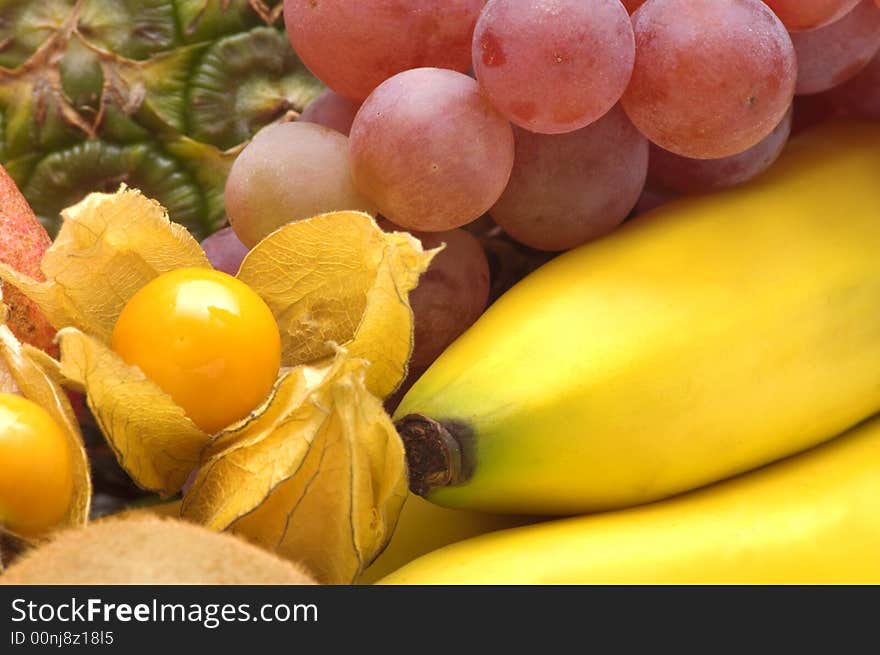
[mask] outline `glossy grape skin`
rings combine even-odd
[[[67,438],[60,427],[44,409],[34,402],[16,394],[0,393],[0,526],[26,537],[38,536],[58,524],[67,513],[73,494],[73,460]]]
[[[792,102],[797,66],[791,39],[779,19],[760,0],[725,0],[721,2],[694,2],[690,0],[649,0],[632,16],[636,37],[636,61],[631,82],[623,96],[622,103],[631,120],[649,139],[664,149],[692,158],[719,158],[737,154],[759,142],[777,126]]]
[[[375,213],[375,207],[357,190],[351,175],[348,152],[348,139],[337,131],[312,123],[298,121],[264,127],[241,152],[233,164],[226,182],[224,200],[228,218],[239,239],[248,247],[252,247],[268,234],[285,224],[330,211],[357,210]]]
[[[201,243],[211,265],[216,269],[231,275],[236,275],[244,258],[250,250],[241,242],[231,227],[226,227],[205,238]]]
[[[792,122],[792,113],[790,109],[778,126],[764,139],[744,152],[721,159],[690,159],[668,152],[652,144],[650,153],[648,178],[650,184],[674,192],[687,194],[708,192],[733,187],[746,182],[764,172],[778,158],[789,138]]]
[[[806,95],[823,92],[849,80],[868,64],[880,48],[880,7],[871,0],[862,0],[852,11],[841,19],[825,27],[810,31],[793,33],[792,38],[798,61],[798,72],[796,93]]]
[[[765,0],[766,4],[774,11],[789,31],[797,31],[814,29],[840,19],[855,7],[860,0]]]
[[[347,136],[350,131],[351,125],[360,106],[360,103],[352,101],[338,94],[328,88],[322,93],[304,109],[298,120],[315,123],[335,130]]]
[[[547,133],[565,133],[584,127],[604,115],[619,99],[627,85],[633,66],[635,47],[631,22],[619,0],[488,0],[474,31],[473,60],[476,77],[496,107],[514,124],[534,132]]]
[[[128,301],[115,324],[111,340],[111,348],[129,365],[136,366],[174,400],[197,426],[210,435],[245,417],[267,397],[278,375],[281,355],[280,335],[273,315],[263,300],[246,285],[228,274],[208,268],[183,268],[161,275],[143,287]]]
[[[608,233],[621,223],[636,203],[645,184],[648,162],[648,142],[633,126],[618,105],[596,123],[564,135],[541,135],[517,128],[515,165],[509,184],[499,200],[490,210],[490,216],[514,239],[533,248],[548,251],[570,249]]]
[[[464,73],[471,67],[470,48],[474,25],[486,0],[284,0],[284,17],[288,36],[295,50],[307,67],[332,90],[355,101],[362,101],[383,81],[405,70],[422,67],[450,68]]]
[[[506,184],[513,165],[513,134],[509,123],[497,112],[472,78],[450,70],[423,68],[400,73],[380,85],[363,104],[353,123],[350,137],[351,167],[357,186],[378,208],[382,215],[404,228],[425,231],[444,231],[466,224],[482,215],[498,199]]]

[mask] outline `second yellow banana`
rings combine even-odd
[[[392,584],[880,584],[880,417],[812,450],[712,486],[660,502],[626,510],[554,521],[501,531],[456,543],[421,557],[380,581]]]
[[[531,275],[504,296],[427,371],[404,398],[395,416],[408,447],[413,488],[441,505],[495,512],[566,514],[618,508],[651,501],[722,479],[821,443],[880,409],[880,126],[827,125],[797,137],[767,175],[732,191],[674,203],[638,218],[609,237],[567,253]]]

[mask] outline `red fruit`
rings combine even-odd
[[[209,261],[214,268],[233,276],[237,274],[242,262],[250,250],[240,240],[231,227],[226,227],[209,236],[200,243]]]
[[[0,261],[21,273],[38,280],[44,280],[40,265],[43,255],[51,244],[50,238],[14,182],[4,168],[0,165]],[[54,350],[53,339],[55,331],[35,305],[18,290],[4,282],[3,287],[3,301],[9,308],[7,324],[15,335],[21,340],[49,352]]]
[[[445,244],[445,249],[435,256],[428,269],[420,278],[418,286],[408,295],[414,318],[414,347],[409,364],[410,370],[424,370],[459,336],[479,318],[487,306],[490,289],[490,274],[488,262],[480,241],[472,234],[460,228],[442,232],[428,232],[408,231],[420,241],[426,250]],[[405,231],[382,217],[378,225],[385,231]]]

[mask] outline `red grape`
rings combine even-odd
[[[380,85],[363,104],[353,123],[350,138],[352,171],[358,188],[378,206],[381,213],[403,228],[427,231],[442,231],[461,226],[479,217],[497,200],[506,185],[513,164],[514,146],[512,128],[481,92],[475,80],[461,73],[435,68],[421,68],[400,73]]]
[[[853,78],[841,85],[830,90],[826,95],[829,102],[839,111],[847,115],[867,119],[880,120],[880,53],[878,53],[864,69]]]
[[[241,242],[231,227],[226,227],[205,238],[201,243],[211,265],[216,269],[232,275],[236,275],[244,258],[250,250]]]
[[[689,159],[664,150],[658,146],[652,144],[649,160],[649,179],[651,183],[670,191],[681,193],[699,193],[737,186],[755,177],[767,169],[778,157],[787,142],[791,130],[792,113],[790,109],[781,122],[770,134],[757,144],[741,153],[720,159]]]
[[[807,30],[816,28],[830,23],[841,18],[854,7],[861,0],[765,0],[766,4],[771,8],[790,31]]]
[[[352,122],[361,104],[354,102],[327,89],[306,107],[300,116],[299,120],[318,124],[335,130],[347,136],[349,134]]]
[[[354,100],[362,100],[383,81],[402,71],[418,67],[436,67],[467,71],[471,67],[470,48],[474,25],[486,0],[284,0],[284,16],[288,35],[295,50],[307,67],[324,83],[338,93]]]
[[[569,249],[610,232],[624,220],[637,201],[645,183],[648,163],[648,142],[634,127],[620,108],[616,106],[597,122],[577,131],[561,135],[542,135],[515,128],[516,151],[514,169],[507,187],[499,200],[490,210],[491,216],[511,237],[531,247],[548,251]]]
[[[619,0],[489,0],[476,25],[473,46],[474,69],[478,80],[497,108],[514,124],[534,132],[561,133],[576,130],[593,122],[604,114],[619,100],[631,75],[634,57],[634,39],[630,20]]]
[[[793,33],[792,38],[797,56],[798,66],[796,93],[806,95],[825,91],[842,83],[855,76],[873,57],[880,49],[880,7],[871,0],[862,0],[855,9],[841,19],[827,26],[810,31]]]
[[[428,270],[421,276],[418,286],[408,295],[414,316],[414,348],[410,361],[410,368],[425,369],[461,334],[476,321],[485,309],[488,301],[490,286],[490,277],[488,261],[480,242],[473,234],[461,229],[442,232],[412,232],[413,236],[419,239],[426,250],[445,244],[445,248],[433,259]],[[385,219],[378,222],[385,231],[393,231],[401,229]]]
[[[237,235],[246,246],[251,247],[271,232],[289,222],[336,210],[361,210],[374,213],[373,205],[358,192],[351,175],[348,155],[349,145],[347,137],[334,130],[312,123],[298,121],[268,126],[260,130],[238,156],[233,164],[226,182],[224,200],[230,222]]]
[[[680,155],[695,158],[721,158],[741,152],[759,142],[779,124],[792,101],[797,67],[791,39],[779,19],[760,0],[731,0],[704,2],[689,0],[649,0],[632,16],[636,35],[636,60],[632,79],[622,99],[624,108],[638,129],[659,146]]]

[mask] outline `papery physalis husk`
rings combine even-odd
[[[57,237],[42,259],[40,266],[47,280],[41,283],[0,263],[0,277],[19,289],[35,303],[55,328],[73,326],[108,343],[114,324],[126,302],[144,285],[162,273],[182,267],[211,267],[199,244],[184,227],[171,222],[165,210],[156,202],[145,197],[137,190],[123,187],[114,194],[92,193],[80,202],[62,212],[63,223]]]
[[[424,251],[419,241],[406,232],[384,233],[367,213],[345,211],[320,215],[284,226],[261,241],[243,260],[238,276],[261,296],[273,311],[281,331],[283,365],[325,365],[334,355],[333,344],[340,344],[351,356],[365,358],[371,364],[366,373],[366,386],[374,395],[383,398],[393,393],[405,377],[413,339],[413,318],[407,295],[416,285],[438,250]]]
[[[277,319],[283,342],[282,372],[267,401],[245,420],[212,438],[193,425],[179,406],[137,368],[126,365],[108,346],[113,327],[125,303],[143,286],[162,273],[182,267],[210,266],[200,246],[185,229],[170,222],[164,209],[135,190],[122,189],[115,194],[93,194],[65,212],[60,234],[41,263],[47,282],[36,282],[3,268],[0,274],[34,300],[60,334],[61,366],[46,357],[41,365],[69,386],[86,392],[88,404],[121,464],[140,486],[167,495],[177,492],[195,467],[200,472],[182,507],[186,517],[219,529],[230,529],[309,566],[326,582],[350,582],[377,556],[390,536],[407,491],[403,446],[379,399],[393,392],[405,376],[413,339],[413,319],[407,296],[437,251],[427,251],[408,233],[384,233],[369,215],[356,212],[325,214],[284,226],[256,245],[242,264],[239,277],[266,301]]]
[[[57,333],[61,352],[60,374],[85,390],[88,405],[120,464],[138,485],[166,496],[177,493],[199,461],[199,454],[211,438],[193,423],[176,403],[138,368],[128,365],[102,342],[74,328],[64,328]]]
[[[0,277],[14,285],[34,301],[56,328],[71,328],[61,343],[68,356],[61,367],[47,355],[38,361],[68,387],[87,393],[87,401],[121,464],[141,487],[165,494],[176,493],[198,461],[198,452],[209,440],[159,388],[134,368],[127,366],[106,347],[116,321],[126,302],[142,287],[160,274],[183,267],[211,267],[203,250],[185,228],[170,221],[166,211],[158,203],[123,185],[116,194],[92,193],[76,205],[63,211],[62,229],[40,264],[47,281],[40,283],[0,264]]]
[[[0,358],[0,393],[8,393],[15,394],[19,393],[19,389],[16,383],[12,372],[3,358]]]
[[[229,529],[281,555],[304,564],[323,584],[350,584],[383,549],[393,531],[408,490],[403,445],[381,403],[365,386],[366,361],[349,357],[341,350],[329,366],[321,368],[302,366],[284,372],[268,402],[254,418],[216,437],[206,450],[204,463],[183,502],[181,516],[219,530]]]
[[[56,374],[57,370],[45,366],[45,361],[52,359],[40,350],[20,342],[5,324],[6,308],[0,304],[0,378],[3,392],[20,394],[42,407],[60,427],[67,440],[71,456],[73,493],[66,515],[56,527],[60,528],[84,525],[88,519],[92,492],[88,461],[78,423],[68,398]],[[29,542],[34,540],[12,535],[18,540]]]

